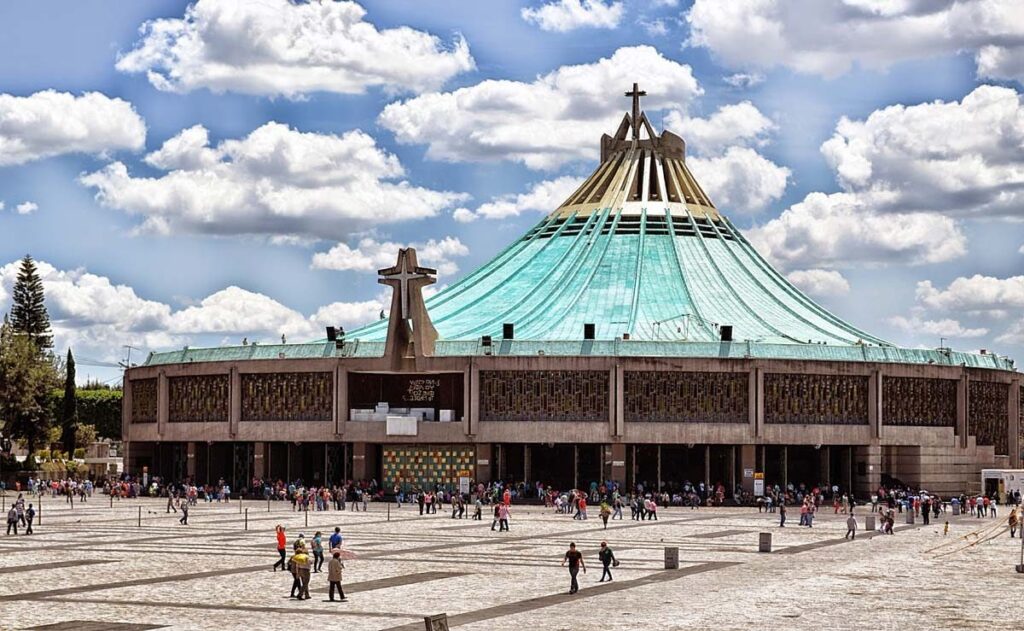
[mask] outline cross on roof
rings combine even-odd
[[[632,119],[631,119],[633,134],[632,136],[634,140],[639,139],[640,125],[640,107],[639,100],[641,96],[647,96],[646,91],[639,90],[638,83],[634,83],[631,91],[625,93],[625,96],[632,97]]]
[[[414,287],[433,283],[436,270],[419,266],[414,263],[410,266],[409,249],[402,249],[399,253],[397,264],[393,267],[379,270],[380,283],[390,285],[398,289],[401,303],[401,319],[409,319],[410,285]],[[422,281],[417,283],[412,281]]]

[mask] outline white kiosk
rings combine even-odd
[[[1006,503],[1006,494],[1017,491],[1024,495],[1024,469],[982,469],[981,474],[981,487],[984,494],[990,496],[994,493],[998,493],[1000,503]]]

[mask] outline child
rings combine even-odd
[[[336,587],[339,593],[340,601],[346,601],[347,599],[344,593],[341,585],[342,573],[344,566],[340,558],[341,554],[339,550],[335,550],[332,556],[332,560],[328,563],[329,597],[332,602],[334,601],[334,592]]]

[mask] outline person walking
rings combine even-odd
[[[493,516],[491,530],[494,531],[498,524],[500,519],[500,504],[495,504],[493,511]]]
[[[603,523],[603,528],[607,530],[608,521],[611,514],[611,510],[607,503],[602,503],[599,514],[601,519]]]
[[[508,504],[503,503],[499,505],[499,532],[504,531],[509,531],[509,523],[510,509]]]
[[[780,501],[779,506],[779,510],[780,520],[779,527],[784,527],[786,521],[786,517],[787,509],[784,501]]]
[[[606,541],[601,541],[600,548],[598,555],[602,564],[603,570],[601,578],[598,582],[605,582],[605,576],[609,582],[612,581],[612,575],[610,569],[613,563],[617,565],[617,562],[612,551],[607,545]]]
[[[577,577],[581,567],[585,575],[586,569],[582,554],[576,550],[576,543],[570,543],[569,549],[565,554],[561,565],[564,567],[568,562],[569,566],[569,572],[571,579],[569,594],[575,594],[579,589]]]
[[[286,569],[286,548],[287,542],[285,533],[285,529],[280,525],[276,525],[275,530],[276,534],[277,550],[280,556],[279,560],[274,564],[273,569],[276,573],[279,564],[283,572]]]
[[[27,526],[26,530],[24,534],[29,535],[33,534],[33,523],[36,512],[31,503],[30,502],[26,511],[26,518]]]
[[[340,532],[340,527],[335,527],[334,532],[329,539],[329,547],[332,552],[341,547],[343,540],[343,538]]]
[[[295,570],[293,585],[293,594],[296,587],[296,581],[298,584],[298,594],[297,599],[301,600],[310,598],[309,592],[310,572],[311,567],[309,555],[307,554],[305,546],[300,546],[293,555],[291,560]]]
[[[189,509],[187,502],[181,504],[180,509],[181,507],[182,516],[178,522],[183,525],[188,525],[188,521]]]
[[[14,534],[18,535],[18,513],[16,507],[12,505],[7,514],[7,530],[6,534],[10,536],[13,527]]]
[[[1014,538],[1015,536],[1018,525],[1018,510],[1015,506],[1010,512],[1008,519],[1008,524],[1010,532],[1011,538]]]
[[[340,558],[341,554],[339,550],[335,550],[332,554],[332,558],[328,565],[329,597],[330,601],[334,602],[334,593],[336,588],[342,602],[347,600],[341,585],[342,577],[342,573],[344,566]]]
[[[324,560],[324,555],[322,543],[322,534],[320,531],[316,531],[311,543],[311,549],[314,557],[313,568],[313,573],[321,573]]]
[[[173,511],[176,513],[178,511],[174,505],[175,495],[172,491],[168,490],[168,499],[165,513],[169,513]]]
[[[848,529],[844,539],[854,540],[857,528],[857,522],[855,517],[851,513],[846,520]]]

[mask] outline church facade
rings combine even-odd
[[[434,281],[435,271],[418,265],[414,249],[400,251],[395,267],[381,270],[379,282],[394,288],[388,317],[348,333],[329,328],[326,339],[310,343],[190,349],[156,354],[126,373],[123,422],[128,472],[204,482],[222,478],[241,489],[253,478],[302,479],[307,485],[374,478],[387,488],[504,479],[568,488],[602,480],[671,487],[690,480],[753,490],[755,478],[770,484],[835,484],[863,495],[891,479],[942,494],[978,489],[980,469],[1021,466],[1023,383],[1011,360],[997,355],[900,348],[860,330],[813,302],[773,268],[713,204],[686,165],[684,140],[668,131],[657,136],[639,106],[640,91],[633,86],[633,107],[614,134],[601,138],[601,164],[565,202],[481,268],[425,300],[421,289]]]

